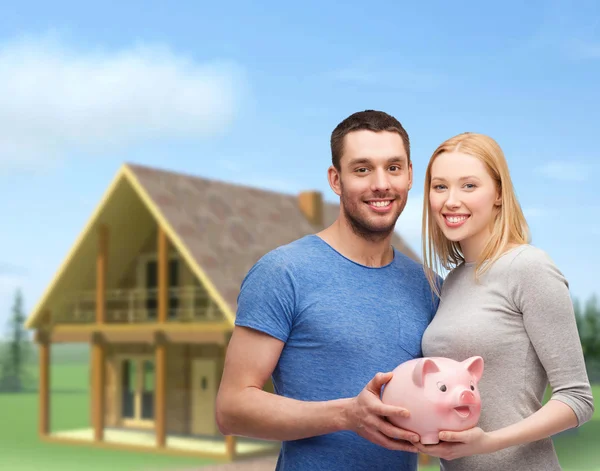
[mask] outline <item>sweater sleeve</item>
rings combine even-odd
[[[522,313],[524,325],[536,353],[547,374],[552,391],[551,399],[560,401],[571,407],[576,415],[579,426],[591,419],[594,409],[592,392],[588,377],[567,280],[545,252],[535,247],[530,247],[516,256],[510,269],[509,287],[516,309]]]

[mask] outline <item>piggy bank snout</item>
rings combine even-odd
[[[463,391],[460,395],[460,402],[463,404],[474,405],[478,402],[475,396],[472,391],[466,390],[468,391]]]

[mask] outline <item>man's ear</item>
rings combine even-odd
[[[409,182],[408,189],[410,190],[412,189],[413,177],[413,167],[412,162],[413,161],[409,162],[408,171],[409,169]]]
[[[341,177],[340,173],[333,165],[328,168],[328,181],[332,190],[339,196],[341,196],[341,180],[340,182]]]

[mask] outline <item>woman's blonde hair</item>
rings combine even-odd
[[[529,228],[514,190],[504,153],[496,141],[485,135],[467,132],[453,137],[442,143],[433,153],[426,170],[424,186],[422,230],[422,244],[424,263],[428,280],[433,290],[440,296],[439,287],[435,281],[436,273],[440,273],[442,269],[450,270],[465,261],[459,243],[448,240],[439,227],[430,211],[429,196],[431,181],[431,167],[436,158],[443,153],[456,151],[473,156],[481,160],[500,191],[501,201],[499,208],[495,212],[490,238],[476,262],[475,277],[479,277],[488,270],[491,266],[507,249],[509,244],[522,244],[530,242]]]

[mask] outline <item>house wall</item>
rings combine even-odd
[[[166,425],[167,433],[182,434],[191,434],[192,407],[191,386],[191,360],[195,358],[205,358],[214,360],[216,364],[216,384],[220,383],[224,362],[224,348],[218,345],[168,344],[167,349],[167,384]],[[120,418],[120,397],[119,374],[120,370],[118,362],[123,355],[154,355],[154,346],[147,344],[109,344],[106,350],[106,398],[105,421],[107,427],[118,427],[122,426]]]
[[[190,420],[189,359],[189,345],[183,344],[170,344],[167,349],[167,386],[166,423],[167,433],[189,434]]]

